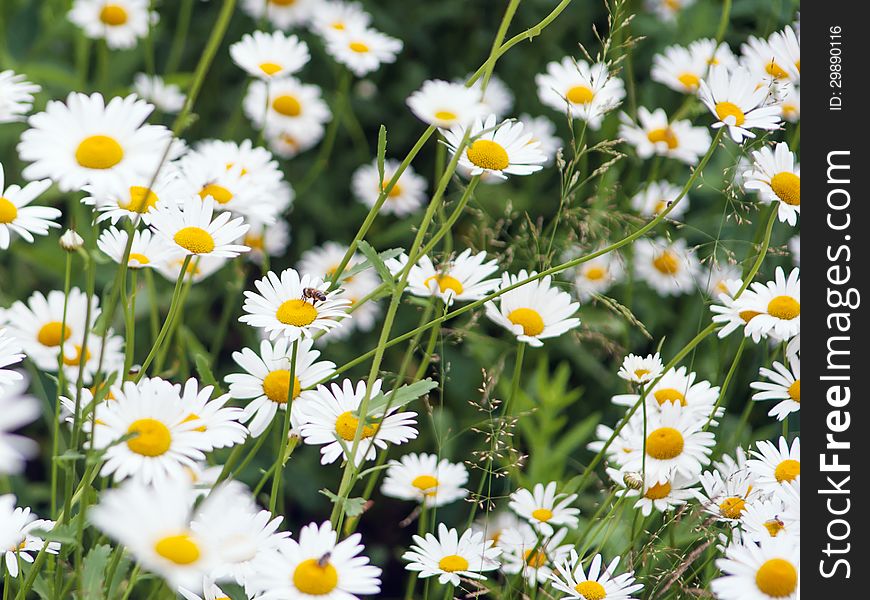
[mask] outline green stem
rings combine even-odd
[[[293,343],[289,373],[288,384],[288,390],[279,449],[273,465],[274,472],[270,497],[269,509],[273,514],[276,513],[278,493],[283,472],[283,466],[284,456],[287,446],[291,417],[292,403],[294,398],[296,366],[299,341],[297,338]],[[365,420],[361,418],[361,422]]]
[[[148,368],[160,349],[172,325],[173,320],[177,312],[182,289],[184,281],[192,256],[188,255],[185,257],[176,282],[169,308],[166,318],[154,344],[142,365],[135,379],[136,382],[140,381],[147,371]]]
[[[172,44],[165,68],[165,72],[171,74],[176,73],[180,65],[192,16],[194,2],[191,0],[181,0],[179,6],[178,21],[175,28]]]

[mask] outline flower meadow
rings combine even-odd
[[[800,598],[800,24],[797,3],[754,0],[382,0],[7,0],[0,4],[0,438],[0,582],[3,600],[395,599],[788,600]]]

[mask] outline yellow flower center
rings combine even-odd
[[[437,274],[428,278],[424,281],[424,285],[428,288],[431,282],[437,282],[440,292],[445,294],[448,290],[452,290],[457,295],[462,294],[464,289],[460,281],[450,275],[444,274]]]
[[[677,78],[683,86],[689,90],[696,90],[699,86],[700,82],[700,78],[696,74],[689,72],[685,72],[680,74]]]
[[[669,427],[662,427],[652,432],[648,437],[646,441],[646,452],[650,457],[661,460],[669,460],[677,457],[683,452],[684,446],[684,439],[681,433],[676,429]]]
[[[566,98],[573,104],[587,104],[593,101],[594,96],[594,92],[588,87],[581,85],[570,87],[566,94]]]
[[[770,301],[766,310],[770,315],[783,320],[792,320],[800,315],[800,304],[793,298],[789,296],[777,296]]]
[[[216,184],[212,183],[205,185],[199,193],[199,195],[203,200],[208,196],[212,197],[214,201],[222,205],[231,201],[234,197],[231,191],[224,187]]]
[[[800,206],[800,177],[790,172],[782,172],[776,174],[771,178],[770,185],[774,192],[781,201],[791,206]]]
[[[348,410],[338,416],[335,426],[335,431],[340,437],[346,441],[353,441],[360,421]],[[379,424],[372,424],[363,426],[362,439],[371,438],[378,430]]]
[[[200,556],[200,551],[197,544],[188,533],[182,533],[180,534],[164,537],[157,541],[154,548],[156,553],[169,561],[178,565],[188,565],[196,562]]]
[[[58,321],[54,321],[44,324],[37,333],[37,341],[44,346],[52,347],[56,347],[60,345],[62,341],[66,341],[71,336],[71,331],[68,323],[65,328],[62,322]]]
[[[536,336],[540,334],[544,331],[545,325],[540,313],[533,309],[529,308],[520,308],[512,310],[507,316],[507,320],[516,325],[520,325],[523,329],[524,336]]]
[[[776,537],[785,527],[784,523],[776,519],[772,519],[767,521],[763,524],[766,529],[771,537]]]
[[[85,168],[94,169],[108,169],[118,164],[124,158],[124,152],[122,147],[114,138],[103,135],[94,135],[86,138],[79,143],[75,153],[75,157],[79,165]]]
[[[720,121],[725,122],[729,117],[733,117],[733,124],[740,127],[745,121],[745,114],[736,104],[726,101],[715,104],[715,111]]]
[[[798,574],[796,569],[792,563],[784,559],[778,558],[772,558],[763,563],[756,573],[755,580],[758,589],[769,596],[776,598],[788,596],[794,592],[797,587],[798,581]]]
[[[130,268],[139,268],[150,263],[150,259],[146,256],[140,253],[133,253],[131,252],[129,256],[128,264]]]
[[[653,265],[657,270],[663,274],[671,276],[679,272],[680,268],[679,261],[673,252],[666,250],[654,258]]]
[[[761,314],[760,312],[749,310],[744,310],[739,313],[740,318],[746,323],[747,323],[757,316]]]
[[[587,600],[603,600],[607,595],[604,587],[596,581],[587,580],[579,583],[575,586],[575,590],[583,596]]]
[[[779,463],[774,472],[774,476],[779,483],[794,481],[800,474],[800,462],[792,459],[787,459]]]
[[[791,399],[799,403],[801,398],[800,393],[800,379],[796,379],[788,388],[788,394]]]
[[[284,404],[288,401],[290,374],[288,369],[279,369],[270,372],[264,379],[262,385],[263,390],[268,399],[279,404]],[[294,374],[293,395],[294,400],[301,392],[301,384],[299,379]]]
[[[166,425],[156,419],[144,418],[135,421],[130,425],[127,431],[128,434],[138,434],[126,441],[129,449],[133,452],[144,456],[153,457],[159,456],[165,453],[170,448],[171,442],[171,434]]]
[[[720,514],[725,517],[731,519],[739,519],[745,508],[746,503],[744,499],[739,497],[729,497],[722,501],[719,505]]]
[[[402,189],[398,181],[393,186],[388,193],[388,198],[393,199],[397,197],[402,194]],[[389,186],[389,181],[384,181],[382,185],[382,190],[384,190]]]
[[[280,65],[272,62],[264,62],[259,65],[259,67],[265,74],[270,76],[281,71],[284,68]]]
[[[672,150],[678,147],[678,140],[675,134],[671,128],[667,127],[668,128],[661,128],[650,131],[647,136],[650,142],[655,143],[663,142],[667,144],[668,148]]]
[[[304,594],[316,596],[326,595],[333,591],[338,585],[338,573],[334,566],[328,562],[323,563],[317,559],[312,559],[303,560],[295,569],[293,575],[293,582],[298,591]]]
[[[656,483],[648,488],[644,495],[647,499],[656,500],[666,498],[671,493],[672,487],[668,481],[663,483]]]
[[[429,475],[419,475],[411,483],[412,486],[424,492],[428,495],[434,495],[435,489],[438,485],[438,479]]]
[[[142,186],[130,186],[129,191],[130,197],[127,203],[123,203],[119,202],[119,207],[132,212],[144,213],[155,207],[160,198],[151,190]]]
[[[665,389],[660,389],[654,392],[654,396],[660,406],[667,402],[679,402],[682,406],[686,406],[687,404],[684,394],[678,390],[673,388],[663,388]]]
[[[106,25],[111,26],[119,26],[125,24],[128,19],[127,11],[121,6],[116,4],[106,3],[100,11],[99,17],[100,21]]]
[[[771,61],[765,65],[765,70],[768,74],[777,79],[782,79],[788,77],[788,73],[774,61]]]
[[[469,567],[469,562],[463,557],[455,554],[443,557],[439,562],[438,565],[441,570],[450,573],[460,571],[466,571]]]
[[[11,201],[4,197],[0,196],[0,224],[7,224],[12,222],[16,219],[18,212],[17,208]]]
[[[82,359],[82,347],[79,345],[74,345],[75,354],[69,355],[64,354],[62,358],[63,363],[68,366],[78,366]],[[85,354],[84,359],[85,362],[89,361],[92,356],[90,350],[85,350]]]
[[[530,549],[525,551],[524,552],[524,560],[526,564],[535,569],[539,569],[547,564],[547,557],[544,551],[538,550],[534,552]]]
[[[445,110],[437,110],[434,115],[437,120],[442,121],[446,121],[450,122],[455,121],[458,117],[458,115],[451,111]]]
[[[634,371],[634,376],[639,379],[651,373],[648,369],[638,369]]]
[[[265,246],[264,236],[256,234],[247,233],[244,238],[243,244],[249,247],[253,250],[263,251]]]
[[[470,145],[466,151],[467,157],[471,163],[483,169],[494,170],[502,170],[508,167],[510,163],[507,151],[499,144],[490,140],[476,140]]]
[[[585,272],[585,276],[588,280],[597,281],[605,278],[607,274],[607,270],[601,267],[594,266],[589,268]]]
[[[318,312],[314,305],[300,298],[296,299],[288,300],[282,303],[277,310],[276,317],[282,324],[300,327],[308,325],[317,318]]]
[[[183,228],[176,232],[173,238],[175,243],[194,254],[207,254],[213,251],[215,247],[215,243],[213,237],[204,229],[194,226],[189,226]]]
[[[362,54],[370,51],[369,46],[362,42],[355,41],[348,44],[349,49],[354,52]]]
[[[531,514],[533,518],[539,521],[544,522],[548,521],[553,518],[553,513],[550,509],[546,508],[539,508],[534,510]]]
[[[285,94],[277,97],[272,102],[272,108],[277,112],[282,115],[290,117],[295,117],[300,115],[302,110],[301,104],[294,96]]]

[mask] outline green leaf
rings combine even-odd
[[[82,586],[79,597],[83,600],[100,600],[103,596],[104,573],[109,559],[111,551],[111,547],[107,545],[103,544],[94,547],[90,550],[84,560],[82,574]]]
[[[394,285],[394,278],[385,264],[373,247],[364,240],[360,240],[357,247],[367,260],[375,269],[383,282],[391,287]]]
[[[361,497],[349,498],[343,500],[338,496],[327,489],[321,489],[320,493],[328,497],[333,504],[341,504],[343,510],[348,517],[355,517],[360,515],[365,511],[366,499]]]
[[[379,130],[378,138],[377,159],[377,164],[381,189],[384,187],[385,170],[384,163],[385,165],[386,143],[386,128],[382,123]]]
[[[408,385],[402,386],[394,393],[380,393],[376,396],[371,398],[368,409],[369,416],[381,414],[386,410],[389,405],[390,410],[400,408],[406,405],[412,401],[425,395],[438,386],[437,382],[427,378]]]

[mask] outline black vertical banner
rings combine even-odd
[[[863,23],[863,3],[846,0],[812,1],[802,3],[802,116],[801,171],[809,205],[802,215],[802,279],[808,284],[803,299],[802,376],[809,403],[802,410],[802,514],[808,518],[802,520],[801,584],[806,597],[843,598],[867,597],[865,579],[869,496],[865,467],[870,465],[870,439],[867,385],[870,373],[866,363],[870,354],[863,304],[870,288],[870,238],[865,177],[870,178],[864,77],[870,61],[870,35]]]

